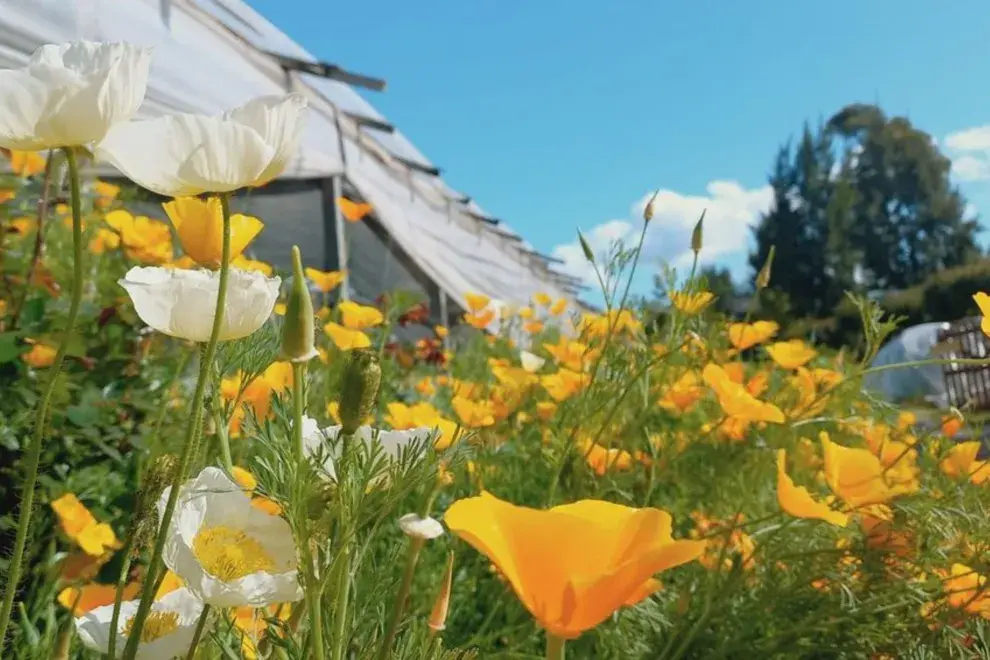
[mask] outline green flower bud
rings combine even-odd
[[[293,266],[293,284],[290,292],[283,324],[282,347],[282,354],[292,362],[306,362],[318,355],[315,346],[315,317],[311,296],[308,290],[302,264],[301,253],[296,245],[292,247]]]
[[[766,288],[769,284],[773,262],[775,255],[775,245],[771,245],[768,254],[767,258],[760,270],[755,281],[755,285],[758,290]]]
[[[701,251],[703,242],[703,222],[706,211],[703,211],[692,233],[691,242],[691,249],[696,255]]]
[[[345,435],[352,435],[365,419],[371,415],[377,399],[381,378],[381,369],[377,354],[367,349],[356,349],[351,351],[351,355],[342,375],[339,411],[341,422],[341,432]]]
[[[594,264],[595,260],[594,254],[590,246],[580,230],[578,230],[579,243],[588,262]]]
[[[655,201],[659,193],[659,190],[656,190],[646,205],[643,212],[643,218],[645,223],[649,223],[652,219],[654,215],[654,207]]]

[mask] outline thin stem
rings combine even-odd
[[[18,585],[34,504],[35,489],[43,444],[45,428],[52,398],[77,318],[82,296],[83,281],[83,249],[81,204],[79,174],[75,153],[68,147],[63,150],[68,161],[71,194],[73,249],[73,275],[70,304],[65,328],[54,361],[49,369],[48,380],[35,416],[33,436],[27,448],[24,469],[26,475],[14,546],[9,565],[7,582],[5,586],[3,604],[0,610],[0,655],[3,651],[8,626]]]
[[[12,308],[10,330],[16,329],[20,319],[20,315],[27,298],[35,272],[40,261],[44,245],[44,231],[51,191],[51,179],[53,171],[54,150],[50,150],[46,162],[42,184],[42,192],[38,205],[38,218],[32,255],[25,273],[24,285],[19,298]],[[74,163],[69,166],[74,167]],[[78,185],[78,176],[76,180]]]
[[[564,660],[565,656],[565,640],[547,632],[546,637],[546,660]]]
[[[347,625],[347,612],[350,584],[350,546],[348,544],[343,546],[338,557],[339,569],[337,576],[337,591],[335,600],[334,623],[334,642],[332,660],[343,660],[347,639],[346,631]]]
[[[116,657],[115,653],[118,636],[116,632],[118,628],[123,592],[130,570],[133,549],[138,527],[135,525],[128,535],[122,552],[124,558],[118,576],[109,631],[107,657],[112,658]]]
[[[210,376],[225,312],[229,270],[231,237],[229,201],[225,195],[221,195],[223,230],[222,259],[219,277],[217,302],[211,336],[202,357],[196,386],[191,403],[192,414],[188,423],[177,470],[174,476],[165,510],[162,515],[147,573],[146,581],[124,653],[124,660],[134,660],[140,643],[141,632],[151,608],[154,592],[153,584],[161,568],[164,545],[169,532],[170,523],[176,507],[180,489],[186,478],[197,443],[204,396]]]
[[[186,660],[194,660],[196,652],[202,637],[209,614],[212,606],[205,604],[197,623],[193,638],[186,656]]]
[[[322,603],[322,594],[320,581],[317,576],[308,536],[305,515],[297,527],[301,558],[304,565],[305,597],[309,608],[311,657],[315,660],[323,660],[325,656],[323,636]],[[293,424],[292,428],[294,453],[299,469],[299,476],[306,474],[305,456],[303,436],[303,420],[305,404],[305,391],[306,361],[292,363],[293,379]]]
[[[225,469],[229,475],[233,475],[233,471],[234,467],[231,453],[228,429],[225,423],[220,409],[221,405],[219,397],[214,397],[212,408],[213,419],[221,452],[221,458]]]
[[[408,552],[402,581],[393,607],[393,611],[387,626],[383,642],[378,654],[378,660],[387,660],[397,632],[408,598],[419,555],[426,540],[412,536]]]

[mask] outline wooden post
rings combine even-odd
[[[339,270],[343,272],[344,277],[339,290],[341,300],[350,300],[348,264],[348,247],[345,223],[337,200],[342,194],[341,175],[335,175],[322,180],[323,196],[324,236],[324,270]]]

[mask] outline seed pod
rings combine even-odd
[[[376,402],[381,380],[381,368],[376,354],[368,349],[356,349],[351,351],[351,355],[342,375],[339,411],[341,423],[341,433],[346,436],[352,435],[366,418],[370,416]]]

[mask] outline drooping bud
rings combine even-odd
[[[701,252],[703,241],[703,221],[706,213],[706,209],[701,215],[693,230],[691,240],[691,249],[696,255]]]
[[[659,193],[659,190],[656,190],[644,208],[643,215],[644,222],[649,223],[652,219],[654,215],[654,207],[655,201]]]
[[[595,259],[594,254],[591,248],[580,229],[577,230],[580,245],[585,257],[589,263],[595,264]]]
[[[755,283],[757,290],[765,289],[769,285],[771,274],[773,261],[775,256],[775,245],[771,245],[767,257],[756,278]]]
[[[352,435],[371,414],[376,402],[381,379],[381,368],[376,354],[369,349],[353,349],[342,376],[339,411],[341,424],[341,434]]]
[[[405,534],[411,538],[425,541],[434,539],[444,534],[444,529],[441,523],[432,517],[421,517],[415,513],[410,513],[402,516],[399,520],[399,526]]]
[[[448,614],[452,588],[454,557],[454,553],[450,551],[448,561],[443,583],[433,606],[428,622],[428,626],[431,630],[432,635],[445,629],[445,624]]]
[[[315,317],[311,296],[307,287],[299,248],[294,245],[292,249],[293,267],[293,281],[284,318],[282,341],[282,352],[286,358],[293,362],[306,362],[319,355],[315,347]]]

